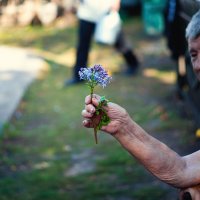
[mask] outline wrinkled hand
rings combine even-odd
[[[120,129],[124,126],[126,126],[129,116],[125,109],[116,104],[110,102],[103,108],[106,110],[107,114],[110,119],[110,123],[107,125],[102,127],[101,130],[111,134],[113,135],[117,134]],[[87,96],[85,99],[85,108],[82,112],[82,116],[84,117],[83,124],[85,127],[90,128],[94,128],[96,120],[97,122],[99,116],[95,115],[96,109],[95,109],[98,105],[100,100],[100,96],[94,94],[92,99],[91,101],[91,96]]]

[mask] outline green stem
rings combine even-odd
[[[90,97],[91,95],[91,101],[92,103],[92,99],[94,88],[95,87],[91,86]]]
[[[97,127],[95,123],[94,131],[95,143],[97,144],[98,143],[97,132]],[[90,94],[91,98],[91,103],[92,101],[92,99],[94,88],[93,84],[90,86],[91,90]]]

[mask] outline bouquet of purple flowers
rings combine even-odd
[[[113,77],[110,77],[105,69],[100,65],[94,65],[93,67],[87,68],[81,68],[79,72],[80,79],[87,81],[87,83],[86,83],[89,87],[90,88],[90,92],[91,98],[92,98],[94,91],[95,86],[99,85],[103,87],[103,88],[107,86],[110,82],[112,78]],[[104,97],[106,96],[102,96],[100,99],[99,105],[96,108],[96,110],[95,115],[98,116],[97,121],[93,121],[94,128],[94,132],[96,144],[98,143],[97,136],[97,131],[101,129],[102,126],[107,125],[110,121],[110,120],[103,106],[107,106],[108,100]]]

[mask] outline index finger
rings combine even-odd
[[[94,106],[98,106],[98,103],[100,99],[100,96],[99,96],[95,94],[92,95],[92,101],[91,99],[91,95],[86,96],[85,100],[85,104],[88,105],[89,104],[93,104]]]
[[[91,103],[91,95],[89,95],[85,97],[85,104],[87,105]]]

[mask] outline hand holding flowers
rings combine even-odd
[[[111,80],[111,78],[105,70],[101,65],[94,65],[93,67],[87,68],[81,68],[79,72],[80,79],[85,80],[88,82],[86,83],[90,89],[90,96],[92,100],[95,86],[99,85],[103,87],[103,88],[107,86],[108,82],[109,84]],[[96,143],[98,143],[97,136],[97,131],[101,129],[102,126],[107,125],[110,121],[110,120],[106,112],[103,107],[106,106],[107,106],[108,101],[104,96],[100,98],[100,100],[99,104],[96,108],[95,116],[96,115],[99,117],[95,119],[97,120],[93,120],[93,124],[94,130],[95,139]]]

